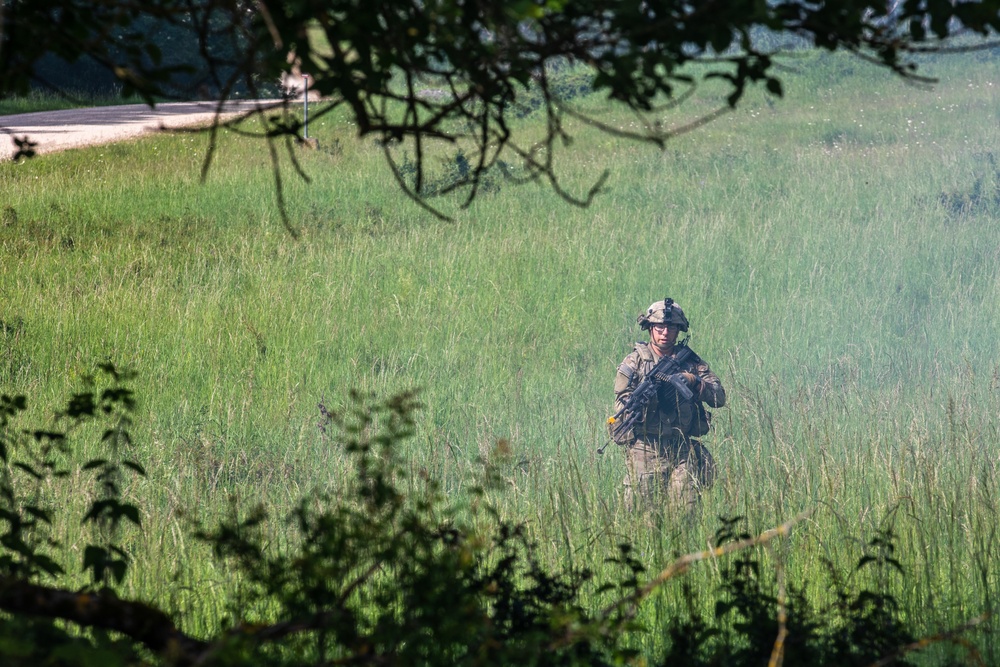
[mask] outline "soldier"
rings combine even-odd
[[[658,494],[665,494],[667,502],[675,507],[691,510],[696,506],[700,489],[709,487],[715,478],[715,465],[712,456],[696,438],[708,432],[710,423],[709,415],[704,406],[723,407],[726,399],[725,391],[719,379],[695,353],[688,352],[676,372],[681,384],[690,388],[693,396],[686,401],[672,382],[661,382],[633,426],[625,432],[617,432],[611,419],[613,440],[625,447],[628,472],[625,482],[625,503],[628,510],[656,508]],[[618,367],[614,386],[616,414],[622,409],[632,392],[662,359],[676,355],[686,347],[686,341],[677,342],[678,333],[688,331],[689,323],[680,306],[668,298],[653,304],[636,319],[642,329],[649,332],[650,343],[638,342]]]

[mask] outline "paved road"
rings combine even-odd
[[[215,113],[215,102],[181,102],[159,104],[154,108],[141,104],[41,112],[4,116],[0,116],[0,136],[0,150],[0,161],[9,160],[17,150],[12,138],[27,136],[36,143],[35,150],[39,154],[83,146],[110,143],[162,130],[211,123]],[[226,113],[237,113],[250,110],[257,104],[268,106],[281,103],[273,100],[231,102],[226,105]]]

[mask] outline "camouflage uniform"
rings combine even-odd
[[[618,435],[616,442],[625,447],[628,472],[625,482],[625,502],[629,509],[652,509],[663,502],[656,497],[663,492],[670,506],[691,509],[697,504],[699,489],[709,487],[715,478],[715,465],[711,453],[696,439],[709,431],[709,416],[704,406],[722,407],[726,400],[725,391],[719,379],[695,353],[678,371],[692,373],[698,380],[693,388],[694,396],[691,401],[682,401],[673,385],[664,382],[644,409],[643,416],[631,430]],[[618,367],[615,382],[615,414],[620,410],[635,388],[662,358],[649,343],[639,342]],[[638,320],[644,326],[666,321],[676,314],[682,331],[687,331],[687,321],[679,307],[673,304],[676,313],[664,312],[664,305],[671,306],[672,300],[654,303]]]

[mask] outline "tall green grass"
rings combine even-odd
[[[933,633],[992,609],[1000,576],[997,530],[1000,253],[999,89],[996,62],[975,58],[928,65],[944,79],[931,91],[907,86],[857,60],[811,53],[792,60],[785,101],[750,94],[744,107],[656,152],[581,128],[561,164],[562,183],[581,195],[605,168],[610,175],[601,197],[588,210],[568,206],[542,185],[504,186],[463,210],[445,200],[452,222],[434,220],[399,193],[376,145],[352,139],[352,129],[334,116],[310,124],[321,150],[296,153],[313,182],[284,176],[289,220],[301,237],[294,241],[280,224],[268,155],[258,143],[226,135],[204,185],[197,179],[207,138],[183,134],[57,154],[0,167],[0,392],[28,394],[36,423],[100,361],[108,359],[137,372],[139,457],[151,476],[128,491],[147,510],[130,581],[135,594],[182,612],[190,632],[217,624],[236,583],[188,536],[187,523],[265,501],[280,519],[303,492],[340,485],[344,462],[330,435],[318,430],[319,406],[343,407],[351,388],[383,394],[419,386],[425,410],[408,454],[413,466],[441,478],[457,497],[484,474],[485,460],[500,466],[505,483],[487,495],[505,516],[522,518],[550,562],[601,569],[620,541],[632,541],[650,569],[706,544],[721,516],[745,516],[748,530],[761,530],[811,508],[810,518],[764,560],[781,562],[787,578],[823,598],[826,564],[848,574],[878,530],[893,528],[908,575],[893,584],[918,633]],[[681,302],[693,324],[692,345],[720,376],[731,397],[706,440],[722,470],[695,520],[650,520],[625,514],[620,498],[624,461],[614,446],[601,455],[615,366],[640,336],[633,316],[666,293]],[[669,589],[643,612],[652,624],[684,605],[678,590]],[[635,121],[594,96],[578,103],[623,128]],[[697,590],[709,591],[719,582],[712,564],[689,573]],[[995,663],[1000,647],[992,630],[973,639]],[[698,98],[688,108],[692,115],[712,109],[712,100]],[[66,525],[66,544],[80,543],[80,527]],[[85,453],[96,452],[96,437],[79,434]],[[455,149],[439,153],[442,174]],[[496,450],[500,439],[511,443],[512,456]]]

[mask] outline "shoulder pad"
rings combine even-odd
[[[620,374],[624,376],[628,379],[630,384],[635,374],[635,370],[623,362],[617,369]]]
[[[655,360],[653,353],[649,348],[648,343],[642,342],[635,342],[634,349],[644,361],[649,362]]]

